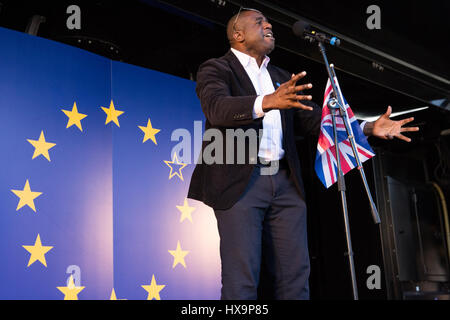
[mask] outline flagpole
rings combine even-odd
[[[331,113],[333,126],[334,141],[336,153],[337,168],[338,174],[337,180],[338,184],[338,189],[340,193],[345,226],[347,247],[347,252],[349,263],[351,277],[353,294],[354,300],[358,300],[358,293],[354,263],[350,229],[349,225],[348,212],[346,197],[346,192],[345,181],[340,162],[340,155],[335,114],[342,104],[337,105],[336,101],[339,101],[339,97],[336,85],[334,82],[330,66],[328,62],[324,45],[321,41],[318,41],[319,48],[324,60],[328,75],[333,89],[332,94],[334,100],[330,100],[328,103]]]

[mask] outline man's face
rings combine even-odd
[[[238,19],[237,26],[240,27],[235,29],[241,29],[243,33],[243,43],[247,50],[255,52],[259,54],[264,55],[268,54],[274,49],[275,43],[275,39],[272,32],[272,26],[262,14],[258,12],[252,11],[245,11]]]

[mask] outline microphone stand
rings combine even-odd
[[[349,264],[352,283],[353,294],[354,300],[358,300],[358,292],[356,278],[351,240],[346,197],[346,189],[344,176],[341,165],[336,122],[336,114],[338,109],[342,118],[352,147],[353,153],[357,163],[357,167],[361,175],[371,207],[372,215],[375,224],[380,224],[380,219],[368,185],[362,164],[359,158],[353,133],[349,121],[342,94],[338,89],[336,84],[337,80],[333,65],[328,64],[325,47],[322,41],[318,41],[318,46],[323,58],[330,81],[333,89],[332,94],[332,98],[328,101],[327,105],[330,109],[331,113],[333,127],[334,141],[336,153],[336,158],[338,174],[337,181],[340,194],[345,226],[347,246],[347,255],[349,260]]]

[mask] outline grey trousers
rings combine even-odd
[[[265,268],[269,270],[274,299],[309,299],[309,290],[308,281],[310,269],[307,238],[306,204],[299,194],[292,180],[289,176],[289,169],[285,167],[280,169],[275,175],[261,175],[261,165],[256,165],[249,183],[244,193],[233,207],[225,210],[215,210],[220,238],[220,249],[222,272],[222,283],[221,298],[227,300],[252,300],[257,299],[257,291],[260,278],[261,264],[265,262]]]

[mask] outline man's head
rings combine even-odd
[[[246,53],[251,53],[263,56],[269,54],[274,49],[275,43],[275,39],[272,32],[272,26],[263,14],[257,10],[253,9],[241,9],[238,14],[234,15],[228,22],[227,27],[227,36],[231,47]]]

